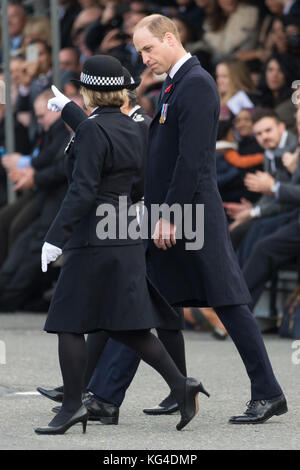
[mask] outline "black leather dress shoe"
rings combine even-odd
[[[61,403],[62,403],[64,394],[63,392],[63,388],[62,386],[54,389],[45,389],[41,387],[37,387],[37,391],[44,396],[56,402]],[[82,399],[83,401],[88,397],[90,396],[90,392],[84,392],[82,395]]]
[[[110,424],[117,425],[119,417],[119,408],[115,405],[106,403],[101,401],[93,395],[89,394],[83,401],[84,404],[87,409],[88,413],[88,421],[99,421],[104,424]],[[58,406],[52,409],[53,413],[58,413],[62,407]]]
[[[62,403],[63,399],[63,387],[59,387],[54,389],[45,389],[41,387],[37,387],[37,391],[44,396],[56,402],[61,403]]]
[[[84,403],[88,410],[89,418],[87,418],[91,421],[99,421],[104,424],[112,424],[117,425],[119,417],[119,407],[113,404],[106,403],[101,401],[93,395],[87,398]]]
[[[150,415],[167,415],[172,414],[178,412],[179,408],[175,398],[171,392],[163,401],[156,406],[152,408],[148,408],[143,410],[144,413]]]
[[[145,414],[152,415],[167,415],[172,414],[179,411],[179,407],[177,403],[175,401],[173,404],[165,405],[167,406],[158,405],[152,408],[147,409],[143,409],[143,411]]]
[[[288,410],[287,403],[284,395],[282,393],[281,395],[272,399],[266,400],[252,400],[247,403],[247,409],[243,415],[234,416],[229,419],[229,424],[256,424],[263,423],[275,415],[277,416],[286,413]]]

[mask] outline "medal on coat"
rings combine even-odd
[[[163,104],[161,110],[161,115],[159,121],[160,124],[164,124],[166,120],[167,116],[168,108],[169,105],[167,104]]]

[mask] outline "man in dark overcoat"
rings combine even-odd
[[[149,277],[172,306],[210,306],[214,308],[238,349],[251,381],[251,399],[245,414],[231,418],[229,422],[237,424],[262,422],[274,415],[286,412],[287,406],[283,393],[275,377],[257,324],[248,306],[251,300],[245,281],[237,263],[230,239],[221,199],[217,188],[215,164],[215,149],[220,108],[218,91],[214,80],[201,66],[198,59],[187,54],[171,21],[162,15],[150,15],[139,22],[134,33],[134,43],[145,64],[156,74],[167,72],[168,76],[163,87],[160,103],[150,127],[147,163],[145,178],[145,206],[149,214],[154,204],[179,205],[182,212],[181,221],[170,213],[164,219],[164,210],[160,211],[152,239],[148,240],[146,256]],[[198,248],[197,240],[187,248],[187,240],[184,236],[176,240],[176,231],[184,226],[189,217],[192,222],[192,230],[198,234],[202,227],[204,234],[204,244]],[[204,217],[200,217],[197,208],[204,204]]]

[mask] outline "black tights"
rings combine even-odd
[[[185,353],[185,347],[183,334],[181,330],[167,330],[157,329],[157,333],[160,340],[182,374],[186,377],[187,375]],[[160,404],[160,406],[168,406],[177,401],[171,392]]]
[[[181,330],[167,330],[157,329],[158,338],[161,342],[183,376],[187,377],[185,354],[184,338]],[[87,340],[88,360],[84,382],[84,388],[86,390],[96,367],[99,359],[105,347],[106,343],[110,336],[114,339],[117,337],[111,336],[115,333],[109,333],[105,331],[101,331],[89,335]],[[162,404],[167,405],[174,402],[174,398],[171,393],[168,397],[163,400]],[[137,355],[142,356],[137,351]],[[120,342],[124,342],[121,338]],[[130,348],[130,344],[124,343],[127,344]],[[132,347],[132,349],[136,349]]]
[[[102,352],[109,337],[124,344],[134,350],[138,356],[151,366],[162,376],[169,386],[180,408],[182,407],[184,397],[185,375],[181,373],[164,346],[160,340],[148,330],[136,330],[138,331],[107,332],[101,331],[90,336],[87,346],[83,334],[77,334],[67,333],[59,334],[59,358],[64,385],[64,396],[61,410],[49,424],[56,426],[60,425],[67,419],[81,406],[82,400],[82,393],[86,387]]]

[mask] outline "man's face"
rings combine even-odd
[[[12,37],[16,37],[23,33],[22,32],[26,22],[26,14],[25,16],[23,9],[19,7],[21,6],[15,5],[9,5],[7,9],[8,19],[8,23],[9,35]]]
[[[22,73],[22,66],[24,63],[25,62],[21,59],[20,59],[16,58],[18,59],[12,59],[10,62],[10,68],[11,80],[14,85],[19,85],[21,81]]]
[[[70,49],[65,48],[67,49],[62,49],[59,54],[59,61],[60,69],[63,70],[70,70],[77,71],[79,66],[78,62],[78,58],[76,52]]]
[[[35,101],[34,105],[34,109],[38,124],[42,127],[45,132],[47,132],[50,128],[53,123],[60,117],[60,113],[55,113],[47,109],[47,103],[44,99],[39,99]]]
[[[284,123],[277,122],[274,118],[270,117],[265,117],[256,122],[253,127],[253,131],[256,138],[260,146],[265,150],[272,150],[276,148],[279,144],[283,133],[285,129]]]
[[[146,16],[143,12],[138,12],[130,10],[127,14],[124,14],[123,28],[125,33],[129,35],[132,38],[135,26]]]
[[[143,62],[146,66],[150,68],[153,73],[160,75],[167,72],[172,68],[173,64],[173,50],[170,46],[168,42],[165,37],[162,42],[157,38],[153,36],[151,32],[145,27],[136,30],[134,34],[133,39],[134,45],[137,51],[141,54]]]

